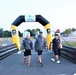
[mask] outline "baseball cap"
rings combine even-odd
[[[56,36],[60,36],[57,34],[53,35]]]
[[[39,33],[43,33],[41,30]]]

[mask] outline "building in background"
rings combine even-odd
[[[23,37],[27,37],[26,36],[28,33],[30,37],[30,32],[29,32],[25,30],[24,29],[23,36]]]
[[[76,36],[76,31],[72,31],[74,32],[71,32],[70,36]]]

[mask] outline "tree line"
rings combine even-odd
[[[4,28],[0,28],[0,37],[12,37],[11,31],[5,30],[2,29]],[[31,37],[32,36],[35,36],[36,32],[40,31],[40,29],[38,28],[36,29],[31,29],[33,30],[29,29],[25,30],[29,32],[30,32]],[[23,32],[22,34],[19,30],[18,32],[20,37],[24,36],[23,35]]]
[[[11,31],[5,30],[2,29],[4,28],[0,28],[0,37],[12,37]],[[41,31],[38,27],[37,29],[31,29],[33,30],[29,29],[25,30],[29,32],[30,32],[31,37],[32,36],[35,36],[36,32]],[[74,28],[67,28],[69,29],[65,29],[65,31],[61,33],[64,34],[70,34],[72,32],[76,31],[76,29]],[[23,35],[23,32],[22,34],[19,30],[18,32],[20,37],[24,36]],[[58,31],[59,31],[59,30],[58,29]]]
[[[67,28],[69,29],[65,29],[65,31],[61,33],[64,34],[72,34],[70,33],[76,31],[76,29],[74,28]]]
[[[26,31],[30,32],[30,34],[31,36],[35,36],[36,32],[42,31],[38,28],[36,29],[31,29],[33,30],[27,29]]]
[[[0,37],[12,37],[12,35],[11,31],[7,30],[3,30],[3,28],[0,28]],[[18,32],[20,37],[22,37],[23,34],[19,31]]]

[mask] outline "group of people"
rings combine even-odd
[[[40,64],[40,66],[43,66],[42,59],[41,60],[42,53],[45,47],[47,50],[47,44],[46,40],[43,36],[43,31],[42,33],[40,30],[39,35],[36,39],[34,46],[34,49],[33,47],[33,43],[30,39],[30,35],[27,34],[25,39],[23,41],[24,55],[24,65],[26,62],[26,58],[28,55],[28,66],[31,66],[31,50],[32,52],[35,48],[35,50],[38,54],[38,61]],[[51,43],[51,51],[52,49],[54,53],[51,59],[53,61],[55,61],[54,56],[56,59],[57,63],[60,63],[59,57],[60,55],[60,41],[58,33],[57,35],[56,33],[55,37]]]

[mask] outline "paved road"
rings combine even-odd
[[[52,53],[47,51],[44,52],[42,57],[44,66],[42,67],[40,67],[39,63],[37,61],[37,56],[36,52],[33,52],[32,57],[31,64],[33,65],[30,67],[27,66],[27,62],[26,64],[21,63],[23,62],[23,52],[19,53],[18,51],[18,53],[14,53],[14,54],[0,61],[0,75],[74,75],[75,72],[76,74],[76,64],[74,64],[66,59],[64,58],[59,59],[61,60],[61,64],[57,64],[56,62],[52,62],[50,59],[52,55]]]

